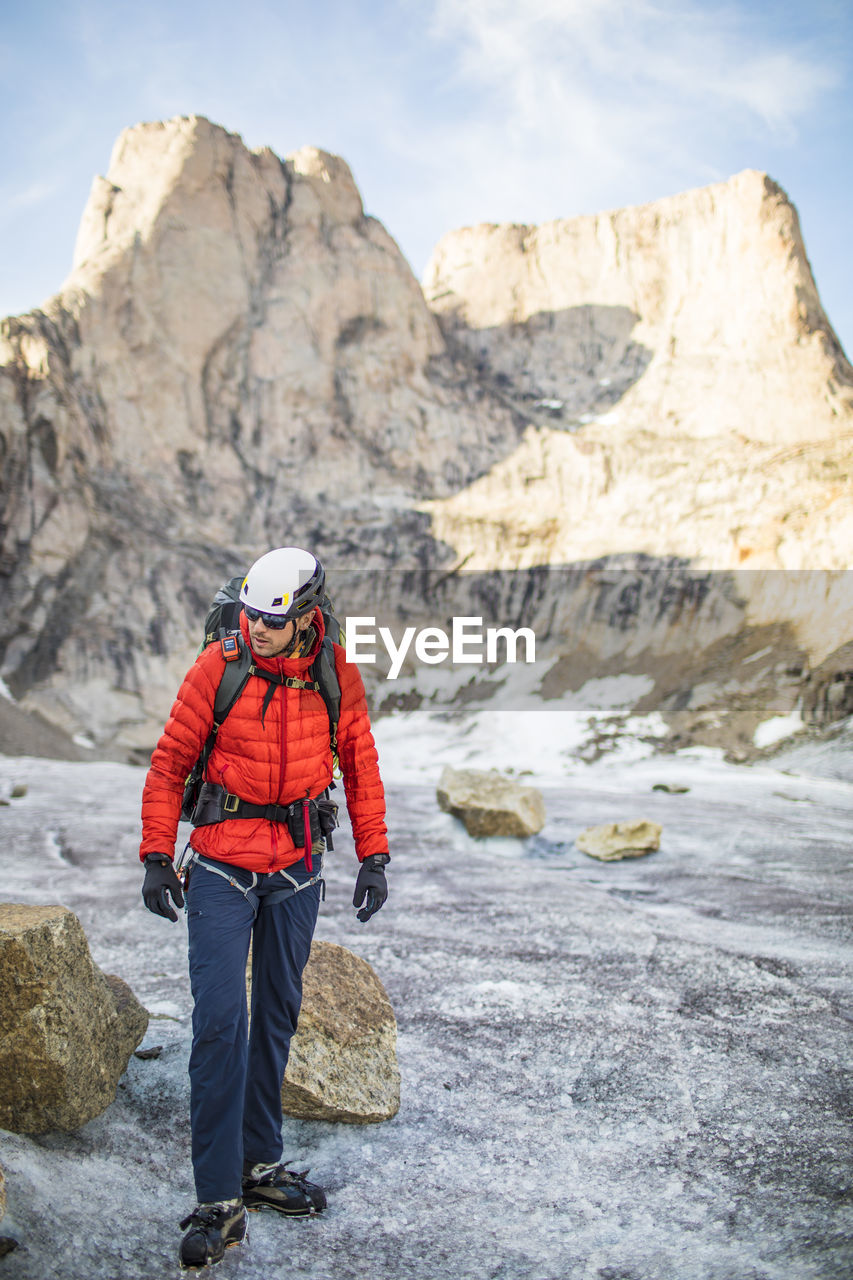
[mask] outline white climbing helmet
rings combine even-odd
[[[284,547],[275,549],[265,554],[252,565],[240,589],[240,600],[243,605],[263,613],[295,620],[316,607],[323,598],[325,579],[323,566],[310,552],[296,547]]]

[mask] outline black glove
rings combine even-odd
[[[381,908],[388,896],[388,891],[384,868],[390,859],[388,854],[375,854],[367,857],[361,862],[353,897],[353,907],[359,907],[366,898],[366,904],[357,913],[357,919],[363,923]]]
[[[176,922],[178,918],[168,899],[169,894],[178,908],[183,908],[184,900],[182,887],[173,867],[172,860],[165,854],[154,853],[147,856],[145,860],[145,877],[142,889],[142,894],[146,908],[154,913]]]

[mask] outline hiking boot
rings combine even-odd
[[[242,1200],[237,1200],[199,1204],[193,1212],[181,1221],[180,1227],[183,1231],[189,1228],[181,1243],[180,1254],[180,1266],[182,1270],[197,1269],[222,1261],[226,1248],[241,1244],[247,1236],[247,1215]]]
[[[308,1169],[298,1172],[287,1169],[282,1163],[244,1166],[243,1188],[243,1203],[251,1212],[266,1208],[290,1216],[312,1216],[323,1211],[327,1203],[325,1194],[321,1187],[307,1181],[305,1175]]]

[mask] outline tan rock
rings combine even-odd
[[[77,917],[64,907],[0,904],[0,1005],[4,1015],[0,1046],[0,1127],[22,1134],[77,1129],[105,1110],[115,1097],[118,1081],[148,1025],[148,1014],[121,979],[104,973],[93,963],[84,931]]]
[[[536,834],[545,823],[544,801],[540,792],[496,771],[484,771],[472,769],[455,770],[447,766],[442,771],[437,790],[437,797],[440,807],[462,821],[469,834],[476,837],[504,836],[524,838]]]
[[[577,562],[608,554],[681,555],[710,568],[848,568],[853,562],[853,492],[844,479],[853,461],[853,373],[820,305],[793,205],[766,175],[748,170],[730,180],[636,208],[534,226],[478,226],[451,233],[438,244],[424,278],[425,292],[448,337],[529,424],[519,447],[458,494],[426,504],[437,535],[452,545],[467,568]]]
[[[396,1020],[385,990],[370,964],[343,947],[315,939],[303,978],[303,1003],[297,1031],[293,1039],[282,1091],[284,1113],[298,1117],[360,1124],[387,1120],[397,1113],[400,1103],[400,1077],[396,1055]]]
[[[643,856],[659,848],[662,831],[660,824],[641,819],[609,823],[587,828],[578,835],[575,842],[578,848],[592,857],[604,861],[611,861]]]
[[[792,204],[764,174],[752,173],[638,208],[533,227],[477,227],[453,233],[439,244],[426,279],[429,305],[392,237],[368,215],[345,161],[310,146],[282,159],[197,116],[126,129],[116,143],[107,173],[93,182],[68,280],[44,308],[0,324],[1,560],[11,582],[1,674],[23,712],[36,712],[70,736],[84,731],[99,749],[149,753],[198,644],[198,622],[214,589],[267,548],[285,507],[335,569],[434,566],[451,557],[471,570],[575,563],[607,555],[681,557],[698,566],[844,570],[853,563],[853,374],[821,309]],[[802,619],[822,658],[845,640],[838,587]],[[750,600],[751,625],[787,620],[789,606],[781,583]],[[69,618],[62,603],[72,596],[88,603]],[[375,611],[375,598],[350,613]]]
[[[310,146],[283,160],[267,148],[251,152],[238,136],[198,116],[128,128],[117,140],[106,176],[95,179],[78,238],[72,274],[44,309],[0,326],[0,438],[3,442],[1,559],[17,585],[2,673],[16,697],[63,730],[88,733],[100,747],[118,736],[123,747],[151,748],[197,645],[198,614],[218,584],[267,549],[285,499],[297,521],[307,520],[326,561],[338,546],[353,547],[357,568],[369,565],[358,530],[367,525],[382,568],[405,550],[384,529],[401,525],[416,546],[428,538],[424,520],[411,512],[414,496],[451,492],[517,438],[510,411],[471,395],[448,364],[441,332],[401,251],[378,221],[367,216],[346,162]],[[77,578],[88,616],[45,640],[56,592],[74,591]]]

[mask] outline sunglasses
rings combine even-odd
[[[243,605],[243,609],[248,620],[254,622],[261,620],[264,626],[270,629],[277,630],[283,630],[292,619],[279,615],[275,615],[257,610],[247,605]]]

